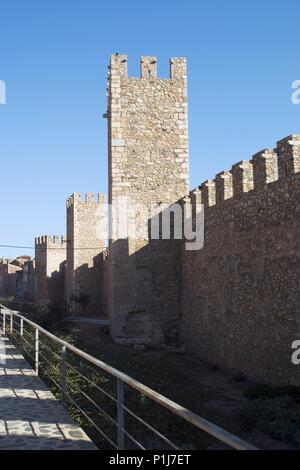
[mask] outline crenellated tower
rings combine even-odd
[[[104,219],[105,211],[105,196],[99,193],[96,199],[92,193],[87,193],[83,199],[79,193],[74,193],[67,201],[67,264],[66,287],[66,300],[71,309],[73,314],[100,314],[100,302],[99,295],[101,279],[99,279],[99,275],[98,262],[100,254],[105,250],[105,223]],[[78,301],[86,297],[87,306]]]
[[[64,273],[66,258],[66,242],[65,237],[60,237],[56,236],[43,236],[35,238],[35,286],[34,290],[35,294],[35,303],[40,304],[49,303],[53,303],[57,305],[64,305]]]
[[[140,77],[128,77],[126,55],[113,55],[110,60],[108,91],[108,140],[109,162],[109,202],[116,206],[121,198],[126,199],[130,208],[142,206],[132,218],[147,218],[147,212],[154,207],[170,206],[187,194],[189,187],[188,113],[187,94],[187,74],[185,58],[171,58],[170,63],[170,75],[167,79],[158,77],[156,56],[145,56],[141,58],[140,66],[141,70]],[[133,236],[119,235],[120,215],[113,211],[111,219],[111,231],[109,267],[110,271],[110,320],[112,336],[117,340],[129,343],[167,343],[172,335],[172,325],[176,324],[179,313],[178,303],[179,275],[175,252],[177,244],[167,247],[169,241],[153,243],[147,234]]]

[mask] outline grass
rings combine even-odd
[[[289,396],[279,396],[281,397],[265,398],[256,398],[247,403],[241,414],[242,423],[247,431],[258,431],[278,440],[298,446],[300,445],[300,417],[299,410],[297,410],[295,400]]]

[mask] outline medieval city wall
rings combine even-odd
[[[292,342],[300,337],[300,135],[292,135],[278,142],[276,148],[259,152],[248,161],[239,162],[189,193],[188,115],[186,58],[173,58],[170,62],[170,77],[157,78],[157,62],[155,57],[141,57],[141,77],[127,77],[127,56],[115,54],[111,57],[108,85],[108,161],[110,219],[109,250],[105,246],[104,221],[105,216],[104,195],[99,195],[97,200],[90,192],[83,198],[76,192],[67,200],[67,244],[61,244],[57,238],[43,237],[36,240],[35,290],[37,303],[48,302],[53,292],[56,299],[64,297],[73,314],[109,316],[111,337],[119,343],[162,347],[189,352],[220,366],[267,382],[300,384],[299,368],[291,364]],[[204,244],[201,249],[186,250],[186,240],[162,237],[154,238],[151,233],[152,211],[163,216],[177,202],[184,206],[188,217],[191,201],[194,226],[196,209],[201,204],[204,208]],[[66,264],[65,281],[60,277],[60,290],[56,287],[50,292],[48,280]],[[126,232],[130,224],[139,228],[134,234]],[[146,230],[139,231],[142,221],[147,221]]]
[[[203,248],[198,251],[183,251],[182,270],[182,331],[188,350],[220,366],[232,369],[263,381],[300,384],[299,368],[291,364],[292,342],[300,338],[300,137],[295,135],[278,142],[277,149],[260,152],[250,161],[243,161],[233,166],[231,171],[219,173],[214,180],[207,181],[189,195],[195,207],[196,201],[205,205],[205,239]]]

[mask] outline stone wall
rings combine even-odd
[[[26,288],[24,293],[24,297],[26,301],[30,302],[34,302],[35,294],[35,290],[34,292],[35,286],[35,260],[30,260],[32,261],[27,262],[24,267],[26,273]]]
[[[31,260],[24,263],[23,269],[17,272],[17,295],[18,299],[24,301],[32,303],[35,301],[34,288],[35,290],[35,260]]]
[[[155,207],[161,213],[160,207],[171,205],[188,192],[188,135],[186,58],[172,58],[170,62],[170,78],[157,78],[157,62],[155,57],[141,57],[141,76],[137,78],[127,76],[127,55],[112,55],[110,65],[108,108],[109,188],[109,202],[116,207],[121,199],[127,198],[128,205],[132,210],[130,223],[150,218],[150,210]],[[122,211],[112,213],[109,265],[109,303],[111,334],[115,340],[125,343],[170,344],[177,341],[180,311],[179,300],[180,266],[178,262],[180,255],[180,243],[167,240],[149,240],[149,230],[135,235],[119,233],[118,228],[124,229],[125,224]]]
[[[66,300],[74,315],[105,315],[107,311],[103,305],[103,296],[102,291],[106,281],[103,281],[103,270],[105,270],[105,265],[103,252],[105,251],[104,236],[104,214],[105,210],[104,203],[104,195],[98,194],[98,200],[95,200],[94,195],[89,192],[83,200],[79,193],[74,193],[67,201],[67,261],[66,284]],[[84,298],[87,304],[84,306]]]
[[[65,266],[66,258],[66,242],[63,237],[59,238],[58,236],[43,236],[35,238],[35,275],[34,300],[36,304],[52,303],[60,306],[64,304],[65,299],[64,292]]]
[[[182,294],[182,330],[188,350],[220,366],[232,369],[263,381],[300,384],[300,369],[291,364],[292,342],[300,338],[300,136],[294,135],[279,141],[275,150],[266,150],[255,155],[251,161],[244,161],[234,165],[230,172],[222,172],[214,179],[201,185],[197,193],[205,207],[205,246],[199,251],[183,251]]]
[[[7,260],[1,259],[0,262],[0,296],[5,297],[15,297],[17,290],[17,275],[19,271],[21,271],[22,267],[16,264],[12,264],[11,260]]]

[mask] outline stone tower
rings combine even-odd
[[[74,193],[67,201],[67,264],[66,287],[66,300],[73,314],[79,314],[99,315],[101,308],[101,254],[105,250],[104,239],[104,219],[105,207],[104,209],[105,197],[101,194],[98,195],[98,200],[95,200],[93,193],[88,193],[83,200],[80,194]],[[84,303],[84,297],[86,300],[86,306]]]
[[[170,206],[188,193],[189,189],[188,119],[187,114],[187,75],[185,58],[172,58],[170,62],[170,78],[157,78],[157,61],[155,57],[141,57],[141,76],[137,78],[127,77],[127,55],[112,55],[110,64],[108,96],[109,201],[115,209],[121,199],[127,198],[131,210],[136,204],[144,206],[131,216],[136,220],[143,217],[150,218],[149,211],[155,207]],[[150,240],[149,232],[134,236],[121,234],[124,228],[121,211],[112,210],[110,221],[109,293],[109,306],[111,333],[116,340],[124,343],[167,344],[175,341],[179,314],[179,294],[180,272],[178,268],[179,242],[167,240]]]
[[[60,306],[64,304],[64,277],[66,257],[66,241],[63,237],[59,238],[58,236],[43,236],[35,239],[35,286],[34,290],[35,294],[35,303],[41,304],[50,302]]]

